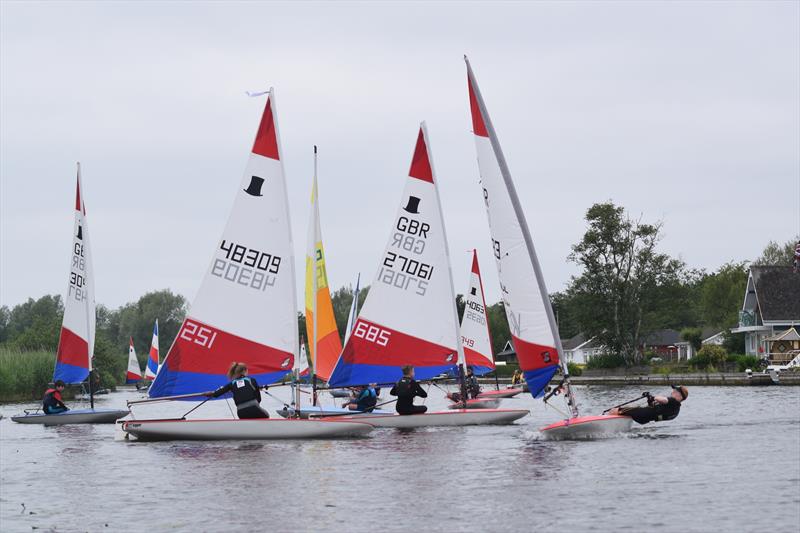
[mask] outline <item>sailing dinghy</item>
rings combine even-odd
[[[497,137],[469,61],[465,56],[468,75],[468,92],[481,181],[503,301],[520,367],[532,395],[536,398],[544,395],[546,387],[560,366],[565,380],[553,392],[563,390],[570,413],[565,413],[565,419],[540,429],[543,436],[552,439],[585,438],[590,429],[594,435],[605,436],[629,430],[632,420],[628,417],[602,416],[580,417],[569,380],[569,375],[553,311],[525,216]]]
[[[270,90],[254,144],[228,220],[189,314],[184,321],[149,392],[150,399],[129,404],[202,396],[228,382],[227,371],[233,361],[246,363],[250,375],[263,385],[276,382],[292,371],[299,373],[299,338],[295,278],[295,265],[284,171],[281,156],[274,90]],[[124,435],[142,440],[190,439],[198,440],[327,438],[364,435],[373,428],[360,422],[289,419],[187,419],[157,420],[125,420],[119,428]]]
[[[139,383],[142,379],[142,373],[139,364],[138,358],[136,354],[132,337],[130,337],[129,346],[129,351],[128,366],[126,374],[126,384],[134,384]]]
[[[159,357],[158,323],[157,318],[155,321],[149,354],[145,372],[145,379],[149,381],[154,380],[160,368]]]
[[[13,416],[12,420],[19,423],[52,425],[98,423],[111,423],[127,414],[127,410],[94,409],[94,399],[92,363],[95,333],[94,271],[92,265],[85,205],[82,190],[80,164],[78,164],[74,222],[72,236],[71,261],[68,291],[64,301],[64,313],[53,377],[53,381],[60,380],[67,384],[82,384],[88,377],[89,387],[90,409],[71,410],[57,414],[46,414],[32,410],[26,410],[24,415]]]
[[[435,175],[431,164],[427,132],[424,122],[420,129],[401,203],[393,222],[388,242],[366,300],[329,381],[330,387],[346,387],[373,383],[388,384],[396,382],[402,375],[401,367],[410,364],[414,366],[417,380],[424,381],[455,369],[463,374],[464,354],[458,322],[446,234]],[[526,410],[476,409],[455,410],[411,415],[386,415],[366,414],[358,415],[358,419],[380,427],[412,427],[480,424],[508,424],[528,414]]]

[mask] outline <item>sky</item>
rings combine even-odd
[[[584,214],[593,203],[611,200],[647,222],[664,221],[662,249],[694,267],[713,270],[729,260],[755,259],[769,240],[786,241],[800,232],[800,2],[333,3],[187,2],[0,2],[0,305],[66,291],[73,216],[76,161],[80,161],[92,241],[97,301],[114,308],[153,290],[169,288],[192,299],[207,268],[240,181],[264,103],[244,93],[275,87],[296,257],[304,257],[314,144],[319,146],[319,195],[329,281],[333,288],[353,283],[358,272],[367,283],[376,271],[401,195],[421,120],[427,121],[450,245],[456,292],[467,290],[471,248],[478,248],[489,303],[499,294],[471,129],[463,55],[468,53],[523,204],[549,290],[562,290],[579,269],[566,258],[585,230]]]

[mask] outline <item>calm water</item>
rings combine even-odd
[[[800,387],[738,388],[694,387],[678,420],[637,430],[628,437],[592,442],[546,442],[538,439],[536,428],[559,417],[529,397],[504,401],[504,406],[532,408],[533,413],[512,426],[409,430],[377,429],[371,437],[357,440],[289,442],[186,442],[136,443],[114,442],[112,425],[47,427],[18,425],[5,417],[0,423],[0,527],[4,532],[40,529],[63,531],[231,531],[260,529],[266,531],[618,531],[798,531],[800,527]],[[640,389],[577,388],[583,412],[589,415],[641,393]],[[186,404],[135,408],[140,419],[188,410]],[[120,406],[138,393],[119,391],[98,403],[105,407]],[[229,412],[225,402],[214,402],[195,412],[207,417]],[[434,388],[428,403],[435,408],[445,403]],[[3,405],[0,412],[7,417],[21,410],[19,405]],[[268,398],[263,404],[272,408],[277,404]]]

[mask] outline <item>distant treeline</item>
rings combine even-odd
[[[688,268],[683,261],[658,252],[662,223],[649,224],[630,218],[623,208],[609,202],[594,205],[586,212],[587,230],[580,242],[573,246],[569,259],[581,267],[581,274],[572,278],[564,291],[552,294],[552,301],[562,338],[569,338],[580,332],[590,337],[597,336],[610,353],[618,354],[627,365],[641,362],[640,345],[650,332],[668,328],[679,330],[707,326],[724,329],[736,324],[746,282],[748,261],[726,263],[713,272]],[[128,338],[132,337],[143,367],[149,349],[154,321],[158,318],[162,358],[170,347],[187,312],[187,299],[166,289],[148,293],[137,300],[114,310],[98,304],[94,363],[104,386],[113,386],[123,381],[127,364]],[[59,295],[49,295],[8,308],[0,306],[0,348],[5,353],[40,351],[56,354],[64,306]],[[487,308],[494,353],[500,352],[511,336],[502,302]],[[771,241],[753,264],[791,264],[796,239],[781,244]],[[336,322],[343,337],[353,296],[350,286],[333,290],[332,299]],[[305,317],[299,312],[298,320],[301,336],[305,337]],[[0,358],[0,377],[6,361],[20,359],[15,357]],[[368,287],[360,292],[359,309],[368,293]],[[457,296],[459,314],[463,313],[463,297]]]

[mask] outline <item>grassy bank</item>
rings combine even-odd
[[[0,347],[0,401],[16,401],[39,400],[52,378],[55,357],[54,353],[46,350],[28,351],[23,352],[18,350]]]

